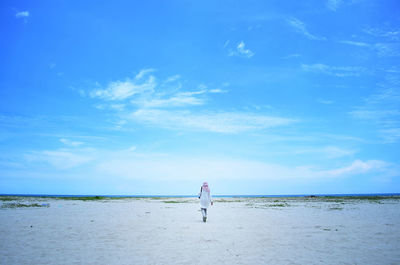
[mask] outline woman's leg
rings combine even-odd
[[[207,213],[206,210],[208,209],[204,208],[201,208],[201,210],[203,217],[203,222],[205,222],[207,217]]]

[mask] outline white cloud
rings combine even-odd
[[[384,140],[385,143],[396,143],[400,141],[400,127],[396,127],[398,128],[391,128],[379,130],[380,137]]]
[[[29,162],[34,162],[36,167],[39,163],[43,163],[46,165],[50,165],[57,169],[61,170],[65,170],[80,166],[94,159],[94,155],[86,150],[75,150],[73,151],[69,150],[62,149],[58,150],[48,150],[37,152],[32,152],[25,154],[25,159]]]
[[[76,147],[85,144],[82,142],[69,140],[69,139],[62,138],[61,137],[60,142],[68,146]]]
[[[328,176],[333,177],[344,176],[367,173],[371,171],[380,171],[384,170],[388,168],[389,164],[383,161],[375,160],[363,161],[359,160],[355,160],[351,165],[336,169],[328,170],[322,172]]]
[[[110,107],[111,108],[115,110],[122,111],[124,110],[126,105],[124,104],[111,104]]]
[[[30,14],[29,11],[23,11],[21,12],[17,12],[15,16],[17,17],[15,18],[25,18],[29,17]]]
[[[317,63],[319,64],[315,64],[309,65],[305,64],[301,65],[301,67],[304,71],[327,74],[338,77],[357,77],[361,75],[362,74],[366,73],[367,69],[363,67],[348,66],[342,67],[331,66],[323,64]]]
[[[136,146],[132,146],[127,150],[131,152],[132,152],[136,150],[138,148]]]
[[[396,43],[378,43],[374,45],[374,49],[376,49],[378,56],[383,57],[396,57],[400,56],[400,44]]]
[[[338,11],[336,10],[342,5],[343,1],[344,0],[328,0],[327,2],[327,6],[330,10],[334,11]]]
[[[329,105],[334,103],[332,100],[328,100],[319,98],[318,100],[317,98],[317,102],[321,103],[322,104]]]
[[[363,109],[359,110],[355,110],[348,113],[355,118],[369,120],[374,120],[376,121],[385,119],[391,117],[400,117],[400,111],[398,110],[387,110],[369,109]]]
[[[181,92],[183,93],[178,93],[167,98],[158,98],[154,97],[150,98],[143,98],[138,100],[134,100],[131,102],[143,108],[162,108],[190,106],[200,105],[204,105],[205,99],[195,96],[204,93],[188,92]]]
[[[139,180],[151,182],[158,181],[201,181],[205,179],[212,181],[250,181],[255,180],[259,181],[266,180],[283,181],[294,181],[298,180],[305,181],[344,178],[355,176],[375,177],[388,179],[400,176],[399,166],[379,160],[353,160],[336,167],[321,168],[320,166],[310,165],[291,166],[256,160],[204,155],[205,156],[196,156],[181,154],[143,153],[137,152],[136,145],[120,150],[82,149],[66,149],[37,151],[24,154],[24,170],[29,173],[24,176],[30,176],[35,172],[35,179],[42,177],[52,177],[75,178],[77,172],[86,179],[99,180],[113,179],[113,181]]]
[[[140,109],[131,114],[131,118],[136,121],[142,122],[169,129],[207,131],[221,133],[238,133],[266,129],[279,126],[283,126],[291,124],[295,122],[294,120],[285,118],[262,115],[253,113],[239,112],[215,112],[193,113],[189,111],[172,111],[148,109]]]
[[[124,100],[133,96],[134,95],[146,93],[153,93],[156,86],[155,76],[149,75],[147,79],[143,82],[139,82],[146,74],[153,71],[152,69],[146,69],[148,70],[143,70],[139,72],[134,79],[129,79],[129,78],[125,81],[116,81],[109,83],[106,89],[101,89],[95,90],[90,93],[90,96],[94,98],[101,98],[101,99],[114,101],[115,100]]]
[[[364,1],[362,0],[327,0],[326,4],[327,8],[331,10],[332,11],[336,12],[337,11],[341,8],[346,6],[350,6],[358,3]]]
[[[161,154],[143,154],[124,152],[117,152],[96,164],[96,170],[100,173],[115,177],[127,179],[144,179],[154,181],[169,179],[167,181],[184,180],[202,180],[205,178],[210,181],[223,180],[235,181],[244,180],[272,180],[287,181],[335,178],[345,178],[357,175],[374,176],[388,177],[399,176],[400,172],[397,166],[378,160],[371,160],[365,161],[359,160],[355,160],[348,165],[342,167],[327,169],[323,169],[313,166],[295,166],[293,167],[253,160],[225,158],[221,157],[199,157],[177,156]]]
[[[288,59],[301,57],[301,54],[290,54],[288,55],[281,58],[283,59]]]
[[[255,54],[250,50],[245,48],[245,43],[242,41],[238,44],[237,49],[238,53],[244,56],[249,58],[253,56]]]
[[[173,82],[181,78],[181,76],[179,75],[175,75],[168,77],[165,81],[165,83],[168,83]]]
[[[117,81],[111,82],[106,89],[99,89],[91,92],[91,96],[99,98],[105,101],[114,101],[119,100],[118,104],[104,102],[95,106],[100,109],[112,109],[116,111],[117,118],[126,121],[122,124],[118,124],[114,129],[120,129],[129,122],[141,123],[157,127],[176,130],[187,130],[204,131],[222,133],[237,133],[253,131],[291,124],[296,121],[291,119],[247,112],[227,111],[209,111],[193,109],[193,107],[206,105],[209,95],[219,93],[228,93],[222,88],[230,85],[224,82],[219,88],[208,88],[208,85],[202,84],[198,85],[198,90],[190,91],[185,91],[179,88],[167,89],[163,86],[157,86],[155,82],[155,77],[149,74],[152,70],[146,70],[141,72],[133,79],[129,79],[125,82]],[[175,76],[167,79],[172,80],[178,78]],[[141,80],[145,80],[143,84]]]
[[[372,44],[363,42],[349,41],[340,41],[340,43],[351,45],[355,46],[368,48],[376,52],[376,54],[380,57],[396,57],[400,56],[400,45],[397,43],[393,43],[383,42]]]
[[[139,80],[146,76],[146,75],[155,71],[155,69],[151,68],[147,68],[149,69],[142,69],[135,77],[136,80]]]
[[[200,90],[194,91],[182,91],[180,84],[174,86],[173,89],[165,89],[164,84],[173,82],[181,78],[180,75],[169,76],[160,87],[156,82],[156,77],[150,74],[155,71],[152,69],[146,69],[141,71],[133,78],[127,78],[126,81],[116,81],[110,82],[108,86],[104,89],[98,89],[90,92],[90,96],[93,98],[99,98],[106,101],[119,101],[124,103],[106,105],[102,104],[96,104],[97,108],[104,109],[110,108],[120,111],[126,110],[133,107],[144,108],[159,108],[180,107],[201,105],[205,104],[207,94],[214,93],[223,93],[227,91],[219,89],[207,89],[206,85],[200,84],[199,86]]]
[[[217,88],[219,89],[211,89],[210,88],[209,93],[227,93],[228,91],[229,90],[224,90]]]
[[[296,154],[312,154],[326,158],[330,159],[354,155],[356,151],[354,150],[346,149],[334,146],[326,146],[324,147],[312,148],[292,149],[292,152]]]
[[[295,18],[292,18],[287,20],[288,24],[292,27],[298,32],[305,36],[309,39],[314,40],[326,40],[326,38],[312,34],[307,30],[305,23]]]
[[[230,52],[229,55],[230,56],[238,56],[247,58],[251,58],[255,53],[250,50],[245,48],[245,44],[242,40],[237,46],[235,50]]]
[[[228,39],[224,44],[223,48],[225,48],[229,45],[230,41]]]
[[[364,99],[364,104],[360,106],[355,107],[354,110],[348,113],[351,117],[362,121],[370,126],[370,128],[376,130],[377,136],[383,139],[384,143],[394,143],[400,141],[400,92],[398,88],[400,84],[400,78],[396,69],[390,69],[387,73],[384,80],[379,85],[378,92]]]
[[[393,40],[395,41],[400,39],[400,29],[396,28],[390,28],[392,29],[385,28],[387,29],[379,28],[367,28],[363,30],[363,31],[369,35],[373,36],[374,37],[381,38],[389,40]]]
[[[371,47],[371,45],[367,43],[363,42],[349,41],[340,41],[340,43],[351,45],[355,46],[364,47]]]
[[[374,37],[374,43],[369,44],[369,43],[362,42],[346,41],[342,41],[342,43],[347,44],[360,46],[369,48],[376,52],[379,57],[400,57],[400,45],[398,41],[400,40],[400,30],[397,28],[388,28],[370,28],[364,29],[365,33],[373,37]]]

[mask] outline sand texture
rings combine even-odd
[[[209,210],[207,223],[203,224],[197,198],[147,198],[103,199],[90,201],[43,198],[11,198],[0,201],[0,264],[286,264],[400,264],[400,200],[396,198],[379,200],[371,199],[315,198],[215,198],[215,204]],[[22,207],[25,206],[45,206],[43,207]]]

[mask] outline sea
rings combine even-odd
[[[106,195],[98,194],[94,195],[82,194],[69,195],[63,194],[0,194],[0,196],[7,196],[30,197],[97,197],[95,196],[110,198],[145,198],[158,197],[162,198],[177,197],[188,198],[193,197],[197,197],[197,195]],[[231,197],[235,198],[246,197],[252,197],[256,198],[263,197],[272,197],[270,198],[279,197],[307,197],[311,196],[324,197],[331,196],[335,197],[356,196],[400,196],[400,193],[368,193],[366,194],[293,194],[271,195],[268,194],[264,195],[248,195],[244,194],[240,195],[213,195],[213,197]]]

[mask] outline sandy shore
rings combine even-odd
[[[400,264],[400,199],[373,200],[304,198],[216,198],[215,205],[209,209],[209,218],[207,223],[203,223],[196,198],[126,199],[86,201],[53,199],[26,198],[16,201],[1,201],[0,216],[0,264],[7,264]],[[21,207],[11,202],[29,205],[35,203],[48,207]]]

